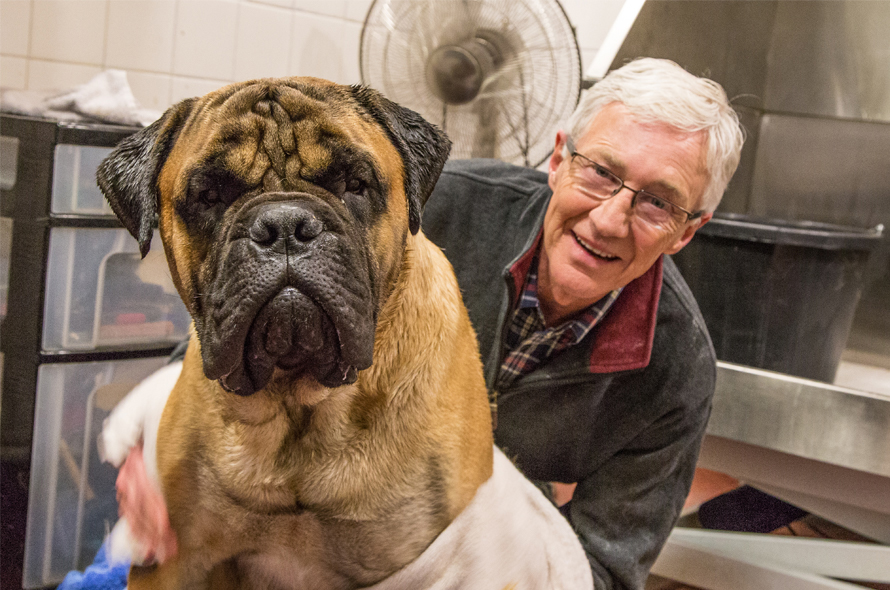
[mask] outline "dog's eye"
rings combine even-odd
[[[206,188],[208,189],[201,190],[198,195],[198,199],[204,203],[208,205],[214,205],[220,201],[219,193],[217,189],[213,188]]]
[[[367,185],[360,179],[356,178],[352,178],[347,180],[346,185],[346,192],[352,193],[352,194],[364,196],[367,190]]]
[[[227,207],[240,197],[247,189],[243,181],[224,170],[210,170],[193,176],[189,183],[189,197],[193,203],[210,208],[214,208],[221,204]]]
[[[214,169],[200,170],[190,176],[186,189],[186,198],[177,201],[177,212],[187,224],[204,231],[212,232],[218,227],[218,221],[225,212],[227,207],[251,190],[243,181],[224,170]]]

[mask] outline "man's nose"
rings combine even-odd
[[[633,208],[636,194],[626,187],[622,187],[616,195],[602,202],[589,213],[590,218],[599,234],[611,237],[624,237],[628,235],[631,219],[633,215]]]

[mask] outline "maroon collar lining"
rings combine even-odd
[[[590,372],[595,373],[606,373],[645,368],[649,363],[653,347],[658,305],[662,283],[663,256],[660,256],[648,271],[627,285],[612,307],[596,329],[590,359]]]
[[[645,368],[649,363],[653,347],[658,305],[662,283],[663,256],[660,256],[648,271],[625,286],[620,295],[601,322],[595,327],[589,367],[591,373],[606,373]],[[530,248],[511,266],[510,272],[514,281],[514,308],[524,286],[524,282],[541,240],[542,230]]]

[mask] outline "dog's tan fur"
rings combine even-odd
[[[290,163],[294,154],[304,170],[328,165],[332,156],[311,138],[320,121],[330,133],[342,134],[375,158],[389,186],[388,208],[370,232],[374,258],[387,285],[381,293],[372,364],[353,384],[328,389],[311,377],[277,369],[265,388],[247,397],[235,396],[204,375],[199,338],[191,339],[180,378],[165,407],[158,436],[158,464],[163,491],[180,549],[176,558],[160,566],[131,569],[130,590],[153,589],[351,588],[371,585],[414,560],[461,511],[492,472],[491,424],[476,339],[451,268],[444,255],[421,234],[410,234],[402,158],[382,129],[344,104],[341,112],[312,112],[317,106],[308,101],[301,106],[315,123],[301,136],[295,124],[293,153],[277,164],[257,158],[257,141],[248,120],[241,121],[238,142],[228,151],[225,166],[251,184],[270,192],[300,184]],[[191,312],[195,293],[202,288],[202,262],[215,245],[195,236],[176,213],[176,203],[186,198],[188,173],[220,139],[230,89],[201,98],[190,110],[158,175],[160,229],[174,281]],[[240,199],[225,214],[237,212]]]
[[[222,563],[235,556],[273,550],[277,558],[318,574],[310,588],[325,588],[318,581],[354,560],[381,562],[381,575],[410,562],[469,503],[477,487],[491,475],[491,434],[487,403],[479,394],[479,364],[476,341],[449,266],[440,252],[420,235],[412,239],[404,263],[403,277],[388,303],[378,325],[374,365],[353,385],[327,390],[308,379],[292,382],[284,378],[249,398],[236,397],[202,375],[198,339],[191,340],[182,375],[165,408],[158,445],[159,469],[171,519],[181,547],[178,559],[160,568],[136,569],[130,579],[131,589],[196,587],[182,583],[200,577],[203,565]],[[441,466],[449,501],[441,522],[422,519],[426,480],[424,459],[432,450],[452,461]],[[262,517],[238,506],[241,501],[267,506],[271,512],[294,505],[294,500],[319,510]],[[225,569],[209,588],[265,588],[258,578],[254,587]],[[285,465],[276,465],[285,446],[290,457]],[[313,410],[310,425],[303,426],[307,407]],[[289,437],[300,437],[299,445],[288,446]],[[352,522],[332,523],[328,518],[345,518]],[[212,453],[195,453],[200,448],[217,450]]]

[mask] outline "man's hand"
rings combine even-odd
[[[175,534],[171,527],[165,503],[161,492],[147,477],[141,443],[131,449],[119,472],[116,484],[119,516],[127,518],[133,536],[147,550],[146,564],[154,562],[162,563],[176,554],[178,548]]]
[[[571,483],[569,484],[557,482],[552,482],[554,501],[557,507],[561,507],[566,504],[572,499],[577,483]]]

